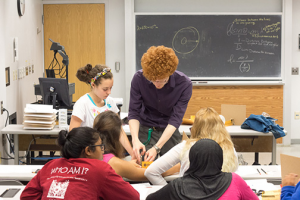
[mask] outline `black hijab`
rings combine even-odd
[[[170,182],[171,188],[171,196],[175,197],[176,196],[182,200],[212,199],[214,200],[220,198],[225,192],[231,184],[232,177],[232,173],[225,173],[221,171],[223,162],[223,151],[221,147],[214,140],[208,139],[201,139],[194,144],[191,148],[189,154],[190,165],[189,169],[185,172],[182,178],[177,179]]]

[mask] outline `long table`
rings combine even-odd
[[[281,180],[281,166],[279,165],[258,166],[246,165],[240,165],[235,173],[236,173],[241,176],[244,180],[263,179],[267,179],[268,181],[272,181]],[[5,179],[10,180],[29,181],[37,174],[35,173],[37,169],[41,169],[44,165],[0,165],[0,178],[1,180]],[[168,182],[180,177],[181,176],[174,174],[176,175],[172,175],[165,177],[164,177],[167,182],[168,180]],[[261,169],[262,167],[267,174],[263,173]],[[258,168],[261,173],[259,174],[257,170]]]
[[[55,126],[54,129],[50,130],[29,130],[23,129],[23,125],[19,124],[10,124],[1,130],[1,134],[13,134],[14,136],[14,141],[15,153],[14,164],[17,165],[19,164],[19,135],[58,135],[58,134],[60,130],[58,126]],[[272,165],[276,165],[276,140],[271,132],[267,133],[264,133],[260,132],[250,129],[243,129],[242,130],[240,126],[227,126],[226,128],[231,136],[238,137],[246,137],[261,136],[268,137],[271,141],[272,139]],[[191,125],[182,125],[179,127],[179,131],[181,134],[184,132],[188,135],[190,135],[190,129]],[[124,125],[123,128],[125,132],[127,135],[131,135],[130,130],[128,125]]]
[[[7,198],[1,198],[0,196],[0,199],[15,200],[20,200],[20,196],[22,192],[25,188],[25,186],[19,185],[1,185],[0,188],[0,194],[1,194],[8,189],[19,189],[21,190],[17,192],[14,197],[9,197],[11,198],[5,197]]]

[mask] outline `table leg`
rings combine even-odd
[[[273,140],[272,145],[272,165],[276,165],[276,147],[277,143],[276,145],[276,140],[274,136],[272,136],[272,142]]]
[[[19,143],[18,134],[15,134],[14,137],[14,149],[15,153],[14,158],[14,165],[19,165]]]

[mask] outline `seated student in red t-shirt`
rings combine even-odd
[[[21,195],[21,200],[52,199],[118,199],[139,200],[139,194],[129,183],[124,181],[108,164],[102,161],[104,147],[97,131],[88,127],[77,127],[68,132],[64,130],[60,131],[57,141],[58,144],[61,148],[61,154],[63,158],[53,160],[47,163],[27,185]]]

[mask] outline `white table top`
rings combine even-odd
[[[259,179],[277,180],[281,179],[281,166],[279,165],[257,166],[248,165],[244,166],[245,165],[240,165],[238,169],[235,173],[236,173],[241,176],[244,180]],[[37,174],[33,173],[38,169],[42,169],[43,165],[0,165],[0,179],[11,179],[23,181],[29,181]],[[173,175],[165,177],[166,181],[170,181],[172,180],[181,177],[178,175]],[[265,170],[267,174],[264,173],[261,169],[261,168]],[[260,169],[259,170],[261,174],[258,173],[257,169]]]
[[[270,165],[266,166],[254,165],[255,166],[249,165],[240,165],[238,169],[235,173],[242,177],[245,180],[261,179],[274,180],[281,180],[281,166],[279,165]],[[177,174],[169,176],[165,177],[164,177],[167,182],[171,181],[182,176],[179,175]],[[260,169],[264,169],[267,174],[266,174]],[[260,175],[257,170],[258,168],[260,172]]]
[[[59,126],[55,126],[54,129],[50,130],[27,130],[23,129],[23,125],[21,124],[11,124],[1,130],[2,135],[3,134],[13,134],[26,135],[30,134],[43,135],[58,135],[59,131],[60,131]],[[264,133],[260,132],[250,129],[243,129],[242,130],[240,126],[227,126],[226,128],[228,132],[229,132],[231,136],[248,136],[246,135],[253,136],[270,136],[274,135],[270,132],[268,133]],[[190,125],[181,125],[179,128],[179,132],[182,133],[183,131],[188,135],[190,135],[190,130],[188,129],[192,126]],[[124,125],[123,128],[126,134],[130,136],[130,132],[129,125]]]
[[[21,124],[11,124],[1,130],[1,133],[6,134],[39,134],[44,135],[42,134],[49,135],[57,135],[60,130],[58,125],[55,126],[54,129],[50,130],[27,130],[23,129],[23,125]],[[250,129],[241,129],[241,125],[238,125],[234,126],[227,126],[226,128],[228,132],[229,132],[231,136],[243,136],[247,135],[252,136],[270,136],[274,135],[270,132],[268,133],[264,133],[260,132]],[[193,125],[181,125],[179,128],[179,132],[183,134],[183,130],[187,135],[190,135],[190,129]],[[126,134],[128,135],[132,134],[130,132],[129,125],[124,125],[123,128]],[[122,119],[128,116],[128,113],[124,112],[121,112],[120,115],[121,119]],[[285,130],[283,132],[287,133]]]
[[[18,192],[14,197],[10,198],[1,198],[0,196],[0,199],[13,200],[20,200],[20,196],[25,187],[25,186],[18,185],[20,186],[12,185],[2,185],[4,186],[0,186],[0,194],[2,194],[5,190],[9,189],[14,188],[20,189],[20,191],[18,191]]]
[[[140,196],[140,200],[145,200],[148,195],[157,191],[163,187],[165,186],[163,185],[151,185],[148,183],[142,183],[138,184],[131,184],[132,187],[139,192]],[[267,183],[266,179],[258,179],[256,180],[246,180],[247,185],[248,184],[251,189],[262,190],[268,191],[281,189],[279,185],[274,185],[270,183]],[[259,199],[262,199],[260,195]]]
[[[21,124],[12,124],[8,125],[4,128],[1,131],[2,134],[11,134],[26,135],[30,134],[41,135],[58,135],[59,131],[60,131],[59,126],[55,126],[54,129],[50,130],[33,130],[23,129],[23,125]]]
[[[0,165],[0,179],[8,179],[12,180],[12,179],[16,180],[25,181],[29,181],[37,174],[34,172],[38,169],[40,169],[44,166],[42,165]]]

